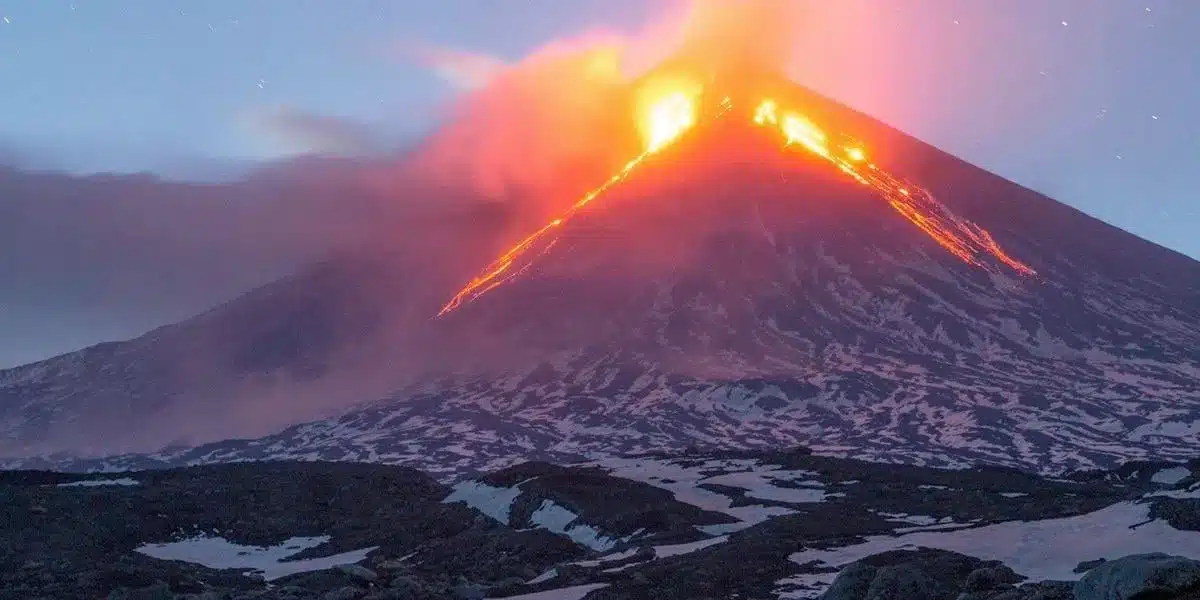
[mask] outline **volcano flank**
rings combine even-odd
[[[1126,459],[1190,457],[1200,423],[1200,264],[980,169],[781,78],[763,77],[731,87],[714,75],[693,88],[667,87],[645,104],[648,121],[643,151],[544,225],[503,240],[494,232],[475,238],[470,251],[442,264],[435,251],[397,261],[347,256],[259,290],[198,318],[138,339],[0,373],[3,425],[14,464],[91,468],[282,458],[386,461],[452,474],[542,457],[554,459],[690,448],[775,448],[805,445],[821,453],[942,466],[992,463],[1049,471],[1112,465]],[[175,403],[187,400],[220,415],[232,404],[285,412],[294,390],[330,390],[347,399],[291,419],[292,426],[249,441],[219,441],[247,433],[211,424],[196,432]],[[199,343],[201,328],[223,351],[251,357],[286,347],[276,361],[215,362],[185,378],[166,360]],[[141,453],[82,458],[79,445],[34,443],[36,439],[68,440],[83,413],[105,432],[98,454]],[[303,362],[305,376],[263,395],[226,390],[293,372]],[[131,442],[103,424],[131,424],[160,433]],[[155,448],[180,438],[184,447]]]

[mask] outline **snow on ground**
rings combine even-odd
[[[557,577],[559,573],[557,568],[552,568],[532,579],[526,582],[526,585],[534,585],[546,582]]]
[[[597,551],[608,551],[620,542],[626,542],[642,532],[639,531],[625,538],[616,539],[606,536],[595,528],[583,523],[577,523],[580,516],[550,500],[545,500],[530,516],[530,520],[533,525],[567,537],[579,544]],[[476,481],[464,481],[455,485],[452,492],[441,502],[446,503],[461,502],[504,524],[509,526],[512,505],[522,492],[519,484],[509,488],[495,487]]]
[[[581,600],[591,592],[608,586],[608,584],[590,584],[584,585],[562,588],[515,596],[506,596],[502,600]],[[488,599],[491,600],[500,600],[502,599]]]
[[[595,559],[574,562],[568,564],[586,567],[593,567],[598,566],[604,563],[613,562],[626,559],[635,556],[637,552],[637,548],[631,548],[624,551],[605,555]]]
[[[452,493],[441,502],[446,503],[462,502],[505,525],[509,524],[512,504],[521,494],[519,487],[506,488],[490,486],[476,481],[462,481],[454,486]]]
[[[772,479],[792,481],[795,477],[811,475],[807,472],[797,471],[768,470],[770,471],[746,471],[714,476],[704,479],[702,483],[726,486],[744,489],[746,496],[760,499],[800,504],[821,502],[827,497],[822,482],[812,480],[794,483],[802,487],[781,487],[774,484]]]
[[[789,559],[801,565],[816,562],[838,568],[871,555],[892,550],[925,547],[948,550],[987,560],[1000,560],[1017,572],[1033,580],[1077,580],[1081,575],[1071,572],[1080,562],[1102,558],[1112,559],[1131,554],[1155,552],[1167,548],[1175,555],[1200,559],[1200,532],[1176,530],[1163,520],[1149,520],[1149,504],[1122,502],[1094,512],[1073,517],[1029,522],[1016,521],[953,531],[924,531],[895,536],[871,536],[864,543],[825,550],[807,550],[791,555]]]
[[[216,569],[248,569],[260,573],[269,581],[292,574],[326,569],[343,564],[356,563],[365,559],[376,547],[364,548],[326,557],[289,561],[284,560],[304,550],[319,546],[329,541],[329,536],[311,537],[293,537],[275,546],[267,547],[241,546],[219,537],[199,536],[163,544],[144,544],[134,550],[140,553],[160,560],[176,560],[193,563]]]
[[[813,479],[816,473],[800,470],[784,470],[772,465],[760,465],[756,460],[708,460],[692,465],[681,459],[634,458],[611,458],[591,464],[607,469],[614,476],[646,483],[672,492],[678,501],[711,511],[723,513],[738,519],[738,523],[703,526],[697,528],[711,535],[721,535],[744,529],[773,517],[796,512],[784,507],[762,505],[732,506],[734,499],[727,495],[699,487],[705,483],[741,489],[745,497],[796,504],[818,503],[837,494],[828,494],[822,482]],[[775,485],[786,481],[787,486]]]
[[[677,544],[656,546],[652,547],[654,553],[653,560],[678,556],[711,547],[728,541],[728,536],[723,536],[692,542]],[[615,573],[624,571],[630,568],[642,565],[652,561],[648,560],[628,563],[612,568],[604,569],[604,573]]]
[[[1168,485],[1175,485],[1183,481],[1192,475],[1191,471],[1187,467],[1179,466],[1160,470],[1151,477],[1153,483]]]
[[[924,526],[933,525],[939,523],[938,519],[931,516],[921,515],[911,515],[904,513],[898,513],[878,512],[879,515],[886,518],[890,521],[898,521],[915,525]]]
[[[544,500],[537,510],[532,513],[530,520],[533,524],[555,533],[566,536],[579,544],[597,551],[606,551],[614,547],[620,541],[603,535],[596,529],[584,524],[574,524],[578,519],[578,515],[558,505],[550,500]]]
[[[89,480],[58,484],[57,487],[87,487],[110,486],[135,486],[140,485],[140,482],[131,478],[121,478],[117,479]]]
[[[720,536],[695,542],[679,544],[659,546],[654,546],[655,558],[666,558],[690,553],[728,541],[728,536]]]
[[[1186,489],[1164,490],[1151,493],[1146,495],[1146,497],[1163,497],[1177,499],[1200,499],[1200,483],[1195,483]]]

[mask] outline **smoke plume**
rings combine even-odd
[[[516,197],[539,203],[537,213],[553,212],[572,200],[547,196],[580,191],[567,182],[598,179],[637,151],[632,110],[633,83],[666,58],[677,56],[706,69],[727,70],[782,71],[787,68],[799,18],[797,3],[786,0],[695,0],[632,33],[593,31],[550,42],[514,64],[469,53],[420,45],[419,60],[466,92],[450,109],[444,126],[419,153],[410,168],[447,186],[471,186],[476,193],[488,199],[511,200]]]

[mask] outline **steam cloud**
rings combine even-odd
[[[679,55],[714,69],[786,70],[799,21],[798,2],[786,0],[694,0],[677,13],[666,13],[641,31],[630,34],[595,31],[551,42],[511,66],[499,59],[448,49],[419,45],[414,57],[456,86],[469,90],[450,110],[446,124],[416,158],[411,168],[448,186],[470,185],[476,194],[495,199],[510,199],[515,191],[549,205],[542,212],[562,207],[563,199],[546,199],[545,194],[562,191],[563,180],[580,179],[571,165],[618,165],[634,150],[632,113],[622,109],[631,91],[630,83],[667,57]],[[593,179],[607,173],[602,169]]]

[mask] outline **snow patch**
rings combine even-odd
[[[586,596],[593,591],[607,587],[610,584],[588,584],[586,585],[574,586],[515,596],[507,596],[502,599],[498,598],[488,599],[489,600],[581,600]]]
[[[131,478],[121,478],[117,479],[89,480],[59,484],[55,487],[88,487],[111,486],[137,486],[142,484],[138,481]]]
[[[841,494],[828,494],[822,482],[813,479],[818,473],[800,470],[786,470],[770,465],[761,465],[754,459],[707,460],[699,464],[685,466],[669,459],[637,458],[610,458],[593,464],[607,469],[614,476],[646,483],[672,492],[676,500],[705,510],[722,513],[738,519],[738,523],[698,526],[697,529],[710,535],[722,535],[741,530],[762,522],[772,517],[795,513],[791,509],[778,506],[759,505],[733,506],[734,499],[728,495],[700,487],[703,483],[741,489],[743,497],[798,504],[816,503]],[[785,481],[796,487],[783,487],[774,483]],[[713,476],[713,471],[724,472]]]
[[[637,552],[637,548],[632,548],[624,551],[605,555],[595,559],[574,562],[569,564],[587,567],[595,567],[605,563],[627,559],[635,556]]]
[[[923,515],[911,515],[904,513],[896,513],[878,512],[879,515],[886,518],[890,521],[897,521],[922,526],[927,526],[936,524],[940,521],[935,517]]]
[[[804,487],[786,487],[776,486],[771,479],[771,475],[793,475],[799,472],[779,471],[765,471],[761,472],[748,471],[714,476],[700,481],[700,483],[720,485],[745,489],[745,496],[766,500],[800,504],[822,502],[827,497],[823,485],[818,481],[804,481],[796,484]]]
[[[1172,554],[1200,560],[1200,532],[1176,530],[1163,520],[1150,520],[1148,504],[1122,502],[1097,511],[1079,516],[1030,522],[1016,521],[954,531],[925,531],[896,536],[871,536],[865,543],[827,550],[808,550],[791,555],[789,559],[801,566],[815,561],[836,567],[841,567],[871,555],[892,550],[926,547],[953,551],[985,560],[1000,560],[1015,571],[1033,580],[1078,580],[1081,574],[1071,572],[1079,562],[1101,558],[1112,559],[1131,554],[1155,552],[1169,547]]]
[[[516,487],[509,488],[495,487],[476,481],[464,481],[455,485],[452,492],[441,502],[446,503],[462,502],[507,526],[510,519],[512,505],[521,494],[521,490]]]
[[[1200,499],[1200,483],[1196,483],[1185,490],[1181,489],[1177,490],[1165,490],[1151,493],[1146,495],[1147,498],[1158,497],[1162,497],[1176,499]]]
[[[145,544],[135,549],[139,553],[161,560],[176,560],[198,564],[215,569],[232,569],[249,570],[262,574],[265,580],[269,581],[293,574],[327,569],[340,565],[360,562],[377,547],[370,547],[325,557],[291,561],[284,560],[304,550],[322,545],[330,540],[329,536],[311,537],[293,537],[275,546],[265,547],[244,546],[228,541],[220,537],[199,536],[188,539],[161,544]]]
[[[526,582],[526,585],[533,585],[540,584],[555,578],[559,575],[557,568],[553,568]]]
[[[1190,477],[1193,473],[1186,467],[1178,466],[1170,468],[1163,469],[1155,473],[1151,478],[1152,483],[1167,485],[1174,485],[1179,483]]]
[[[545,529],[568,537],[579,544],[598,551],[605,551],[614,547],[619,541],[602,535],[597,529],[587,525],[575,523],[579,517],[574,513],[558,505],[550,500],[544,500],[537,510],[532,513],[530,521],[534,524]]]
[[[656,558],[666,558],[690,553],[722,543],[728,540],[728,536],[721,536],[694,542],[670,545],[656,546],[654,548]]]

